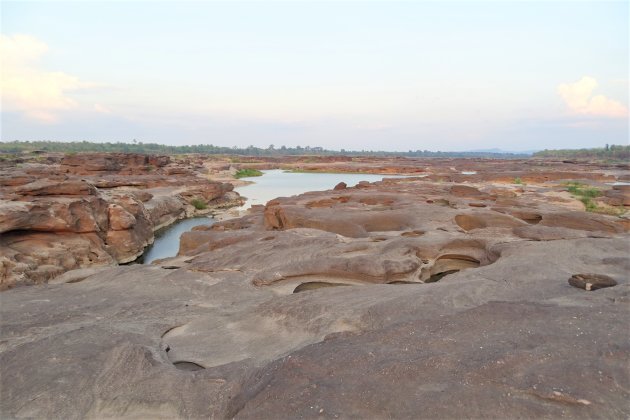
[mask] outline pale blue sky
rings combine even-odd
[[[37,140],[152,141],[171,144],[266,145],[310,145],[336,149],[429,150],[460,150],[498,147],[507,150],[600,146],[606,143],[628,144],[628,2],[547,2],[540,1],[518,2],[161,2],[10,2],[2,1],[3,62],[3,80],[2,140]]]

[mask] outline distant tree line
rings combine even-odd
[[[549,158],[564,158],[568,159],[577,158],[611,160],[630,160],[630,145],[607,145],[602,148],[578,149],[543,150],[533,154],[534,157]]]
[[[338,151],[325,149],[321,147],[300,146],[292,147],[281,146],[277,149],[273,144],[266,148],[251,146],[245,148],[218,146],[210,144],[178,146],[172,146],[152,143],[135,142],[131,143],[113,142],[99,143],[85,141],[77,142],[33,141],[0,142],[0,153],[12,153],[31,152],[35,151],[72,153],[87,152],[113,152],[155,154],[220,154],[249,156],[318,155],[369,156],[376,156],[391,157],[395,156],[418,157],[438,157],[499,158],[519,158],[530,157],[526,154],[481,152],[449,152],[422,150],[410,150],[406,152],[374,151],[370,150],[350,151],[343,149]]]

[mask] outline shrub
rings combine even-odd
[[[523,183],[520,177],[516,177],[514,180],[514,184],[522,185]]]
[[[251,177],[261,176],[264,174],[260,171],[255,169],[239,169],[234,176],[235,178],[240,179],[238,178]]]
[[[193,198],[190,203],[198,210],[202,210],[207,208],[207,203],[203,200],[199,198]]]

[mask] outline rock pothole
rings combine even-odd
[[[457,225],[466,231],[469,231],[477,229],[492,228],[510,228],[520,226],[525,224],[524,221],[511,216],[506,215],[496,212],[490,213],[470,213],[457,215],[454,220]]]
[[[186,361],[179,361],[172,364],[178,369],[184,371],[198,371],[203,370],[206,368],[194,362]]]
[[[176,336],[186,331],[188,325],[178,325],[170,328],[163,333],[161,337],[162,342],[161,347],[164,351],[169,362],[176,368],[183,371],[198,371],[206,369],[205,367],[195,362],[187,360],[182,360],[175,354],[171,345],[166,342],[167,339],[172,336]]]
[[[319,282],[315,281],[316,282],[310,282],[302,283],[294,289],[293,293],[298,293],[306,291],[318,289],[322,288],[342,286],[351,286],[350,284],[340,283]]]
[[[446,254],[437,258],[431,269],[421,273],[420,278],[424,283],[429,283],[436,282],[448,275],[453,274],[461,270],[471,268],[478,268],[482,263],[477,259],[468,255],[458,254]]]

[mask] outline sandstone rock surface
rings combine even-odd
[[[588,214],[554,181],[527,187],[486,182],[482,172],[475,181],[453,183],[422,178],[390,179],[382,182],[273,200],[243,217],[220,222],[183,234],[178,257],[151,265],[114,267],[98,272],[68,273],[63,282],[11,289],[0,294],[0,375],[2,415],[9,418],[271,418],[625,418],[630,416],[630,338],[626,332],[630,314],[630,238],[620,217]],[[570,284],[568,278],[609,278],[617,284],[587,292]],[[138,221],[133,205],[151,214],[140,200],[125,198],[115,202]],[[123,214],[116,223],[127,225],[132,220]],[[483,201],[488,207],[469,206]]]
[[[0,169],[0,257],[2,263],[0,274],[0,290],[16,285],[45,282],[68,270],[84,267],[130,262],[137,258],[153,240],[154,231],[177,220],[198,213],[190,201],[199,199],[208,204],[208,210],[240,203],[240,196],[233,196],[232,185],[209,181],[206,177],[192,173],[186,176],[168,176],[166,168],[178,166],[167,157],[126,154],[78,154],[65,156],[59,165],[53,161],[46,164],[30,163],[20,167],[4,164]]]

